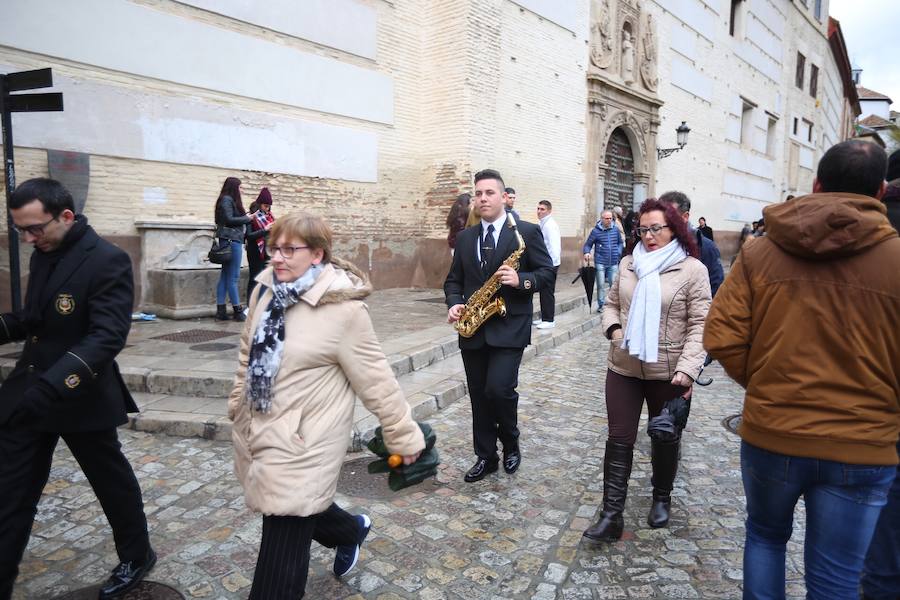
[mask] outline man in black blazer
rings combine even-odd
[[[517,422],[518,372],[524,349],[530,343],[533,309],[532,295],[553,280],[553,266],[539,228],[529,222],[517,221],[518,230],[527,245],[517,271],[502,263],[518,246],[514,230],[508,225],[505,207],[506,197],[503,180],[496,170],[483,170],[475,175],[475,204],[482,223],[468,228],[459,234],[452,264],[444,285],[449,323],[458,322],[466,301],[496,272],[502,285],[498,293],[506,302],[507,317],[495,316],[484,323],[471,338],[458,337],[466,374],[473,415],[473,432],[476,461],[464,476],[467,482],[477,481],[498,469],[497,439],[503,444],[503,469],[510,474],[518,470],[521,460]]]
[[[113,359],[124,347],[130,327],[134,296],[130,256],[97,235],[83,215],[75,216],[72,196],[59,182],[49,179],[32,179],[15,188],[9,204],[14,225],[26,243],[34,244],[24,309],[0,315],[0,343],[25,340],[20,360],[0,388],[0,599],[9,600],[41,494],[49,476],[53,452],[61,436],[92,485],[111,526],[120,563],[100,590],[100,599],[120,597],[136,586],[157,561],[151,547],[139,484],[118,440],[116,427],[127,422],[127,413],[138,411]]]

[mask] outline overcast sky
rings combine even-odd
[[[850,58],[853,66],[863,69],[861,85],[889,96],[893,101],[892,110],[900,110],[900,36],[897,31],[900,26],[900,0],[831,0],[829,11],[831,16],[840,22]]]

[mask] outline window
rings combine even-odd
[[[741,29],[740,26],[740,21],[742,17],[741,10],[741,5],[743,0],[731,0],[731,4],[729,26],[729,32],[731,36],[739,37]]]
[[[793,125],[792,132],[795,137],[798,133],[798,128],[799,122],[798,118],[795,117],[793,120]]]
[[[811,97],[815,98],[817,94],[817,85],[819,69],[815,64],[811,64],[810,73],[810,85],[809,90]]]
[[[774,158],[775,154],[777,129],[777,118],[770,114],[768,116],[768,122],[766,144],[766,152],[767,156]]]
[[[742,145],[752,145],[752,140],[753,116],[753,111],[756,105],[742,97],[741,133],[741,138],[740,140]]]
[[[815,0],[814,7],[814,15],[817,20],[822,21],[822,0]]]
[[[806,137],[807,141],[811,143],[813,140],[813,123],[803,118],[803,123],[804,129],[806,133]]]
[[[798,52],[797,56],[797,60],[795,80],[795,84],[798,88],[803,89],[804,85],[805,66],[805,62],[806,58],[802,53]]]

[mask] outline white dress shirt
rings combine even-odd
[[[559,227],[552,215],[548,215],[540,219],[540,226],[545,244],[549,253],[554,267],[558,267],[561,263],[561,236]]]
[[[507,219],[507,214],[504,210],[499,218],[493,222],[486,222],[482,219],[481,226],[481,235],[479,241],[487,235],[487,229],[490,224],[494,226],[493,236],[495,249],[497,247],[500,233],[502,227],[505,226]],[[476,250],[478,263],[481,263],[481,244],[479,243]]]

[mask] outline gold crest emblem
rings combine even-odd
[[[76,388],[81,382],[80,376],[73,373],[66,377],[64,381],[66,386],[71,389]]]
[[[524,289],[526,290],[530,290],[532,286],[532,284],[530,280],[526,279],[523,284]]]
[[[62,293],[57,296],[55,305],[57,312],[62,315],[69,315],[74,311],[75,303],[73,296],[67,293]]]

